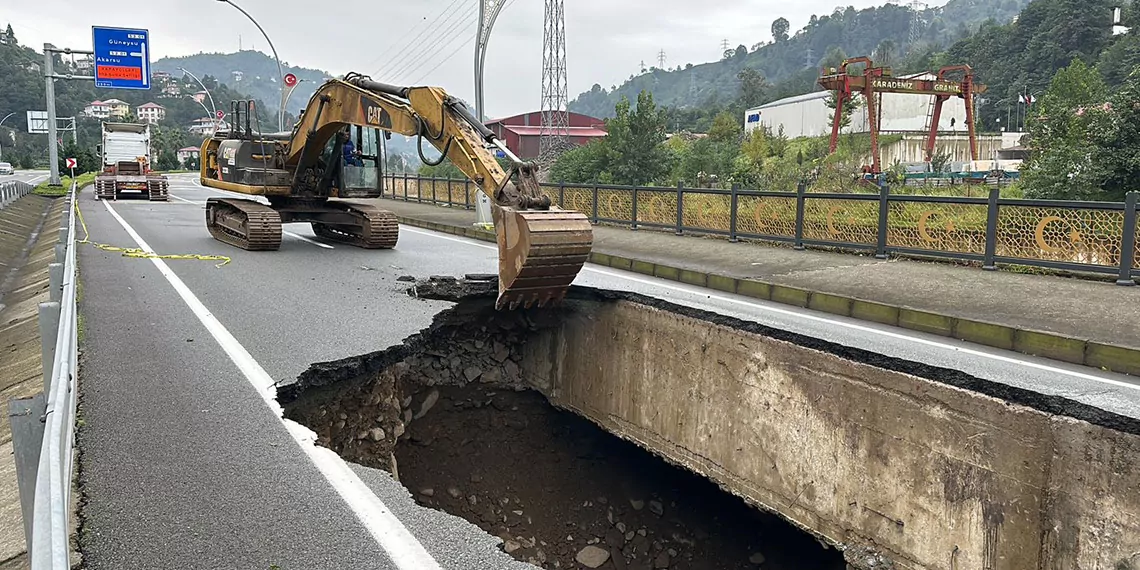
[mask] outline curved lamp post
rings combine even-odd
[[[217,110],[215,103],[209,90],[199,78],[189,71],[182,67],[176,68],[194,79],[200,86],[210,99],[211,103],[211,106],[215,119]]]
[[[298,78],[296,83],[290,88],[284,98],[282,105],[283,114],[288,102],[291,98],[293,91],[298,87],[300,83],[306,80]]]
[[[269,37],[257,21],[247,12],[230,0],[217,0],[217,1],[226,3],[232,6],[243,14],[255,25],[265,38],[269,44],[277,64],[279,72],[278,77],[278,81],[281,93],[279,99],[281,103],[279,111],[278,132],[284,131],[284,103],[285,96],[284,75],[279,57]]]
[[[5,121],[12,116],[16,114],[17,113],[13,112],[7,115],[2,119],[0,119],[0,126],[2,126],[4,122]],[[0,144],[0,159],[2,159],[2,144]]]

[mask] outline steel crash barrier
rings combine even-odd
[[[6,181],[0,183],[0,209],[5,208],[20,198],[32,192],[34,188],[31,184],[20,181]]]
[[[31,398],[9,401],[14,453],[28,555],[33,570],[62,570],[70,567],[70,548],[69,544],[76,402],[78,322],[77,303],[77,283],[74,212],[77,190],[73,182],[67,199],[69,206],[62,220],[55,262],[49,265],[50,301],[39,304],[39,322],[44,391]]]
[[[982,263],[984,269],[995,269],[997,264],[1033,266],[1051,269],[1115,274],[1119,285],[1133,285],[1140,274],[1140,243],[1137,220],[1137,192],[1129,193],[1124,202],[1003,199],[998,188],[988,189],[988,197],[930,196],[895,193],[885,184],[877,192],[859,193],[810,192],[803,183],[793,191],[773,191],[672,187],[639,187],[596,184],[542,184],[544,190],[558,206],[584,213],[593,223],[670,230],[679,235],[686,233],[720,235],[734,241],[749,239],[788,243],[799,249],[818,247],[865,251],[884,259],[890,255],[925,256]],[[404,174],[384,176],[384,198],[468,209],[474,209],[478,187],[469,180],[430,178]]]

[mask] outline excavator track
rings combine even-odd
[[[366,249],[393,249],[397,243],[399,235],[398,218],[391,212],[368,205],[337,201],[328,201],[326,207],[340,209],[360,219],[359,230],[351,227],[313,222],[312,227],[314,233],[321,238]]]
[[[496,304],[497,309],[540,306],[562,300],[570,286],[588,259],[592,246],[592,227],[587,217],[581,213],[556,209],[546,210],[515,210],[504,207],[501,213],[501,223],[496,224],[500,264],[500,291]]]
[[[281,241],[281,219],[279,213],[263,204],[249,200],[217,198],[208,198],[206,209],[206,218],[207,226],[212,236],[219,241],[250,251],[271,251],[279,249]]]

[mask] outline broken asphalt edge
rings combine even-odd
[[[1046,332],[975,320],[839,295],[802,289],[753,279],[744,279],[681,268],[659,263],[592,251],[587,261],[595,264],[729,293],[942,336],[982,345],[1140,377],[1140,349],[1103,343]],[[399,223],[424,229],[490,242],[496,242],[494,233],[475,228],[450,225],[397,215]]]

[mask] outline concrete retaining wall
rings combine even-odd
[[[933,379],[862,362],[743,329],[728,320],[709,320],[626,300],[605,302],[579,299],[567,302],[576,309],[561,328],[541,332],[524,345],[524,374],[557,405],[577,411],[615,433],[706,476],[732,492],[838,544],[847,545],[848,560],[857,568],[870,568],[868,561],[881,555],[901,568],[1021,570],[1091,568],[1140,570],[1140,430],[1118,430],[1012,403]]]

